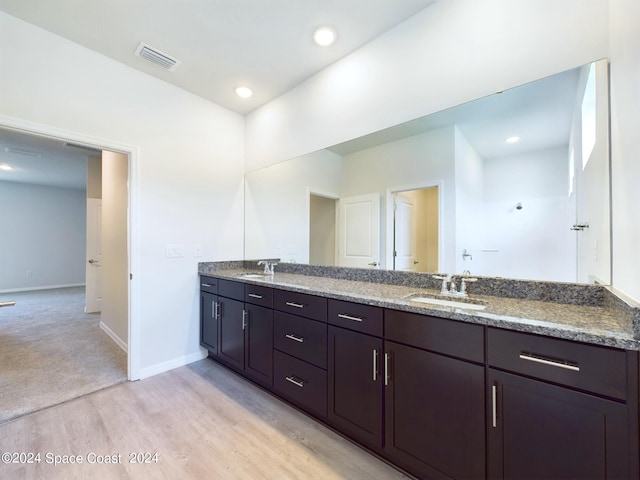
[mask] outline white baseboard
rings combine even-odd
[[[73,284],[68,284],[52,285],[44,286],[30,287],[11,289],[6,289],[0,290],[0,293],[6,293],[23,292],[53,289],[75,287],[85,287],[86,283],[75,283]]]
[[[101,321],[99,324],[100,328],[120,347],[125,353],[128,353],[128,348],[127,343],[122,340],[114,331]]]
[[[140,379],[149,377],[186,365],[205,358],[208,356],[208,352],[201,349],[199,351],[194,353],[150,366],[146,367],[140,369]]]

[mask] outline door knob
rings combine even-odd
[[[89,263],[91,264],[98,263],[98,261],[93,259],[89,259],[88,262]]]
[[[376,262],[370,262],[372,263],[368,263],[368,265],[373,266],[374,266],[374,267],[378,265],[378,263]]]

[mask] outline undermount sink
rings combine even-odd
[[[415,294],[405,298],[412,302],[422,303],[440,306],[472,310],[483,310],[486,308],[486,304],[473,300],[464,299],[457,300],[431,297],[420,294]]]
[[[261,279],[266,278],[272,276],[267,274],[261,273],[242,273],[237,276],[244,278],[248,278]]]

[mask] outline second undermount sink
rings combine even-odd
[[[272,277],[272,275],[261,273],[242,273],[237,276],[244,278],[263,279],[268,277]]]
[[[433,305],[472,310],[482,310],[486,309],[486,304],[480,301],[475,300],[463,299],[456,300],[452,299],[438,298],[428,296],[420,294],[413,294],[406,298],[408,301]]]

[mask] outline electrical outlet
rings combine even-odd
[[[29,279],[32,275],[32,271],[30,270],[29,269],[26,273],[26,274]]]
[[[201,257],[202,255],[202,245],[201,245],[197,244],[199,245],[194,245],[193,254],[194,257]]]
[[[184,245],[167,245],[166,248],[166,257],[169,258],[177,258],[184,257]]]

